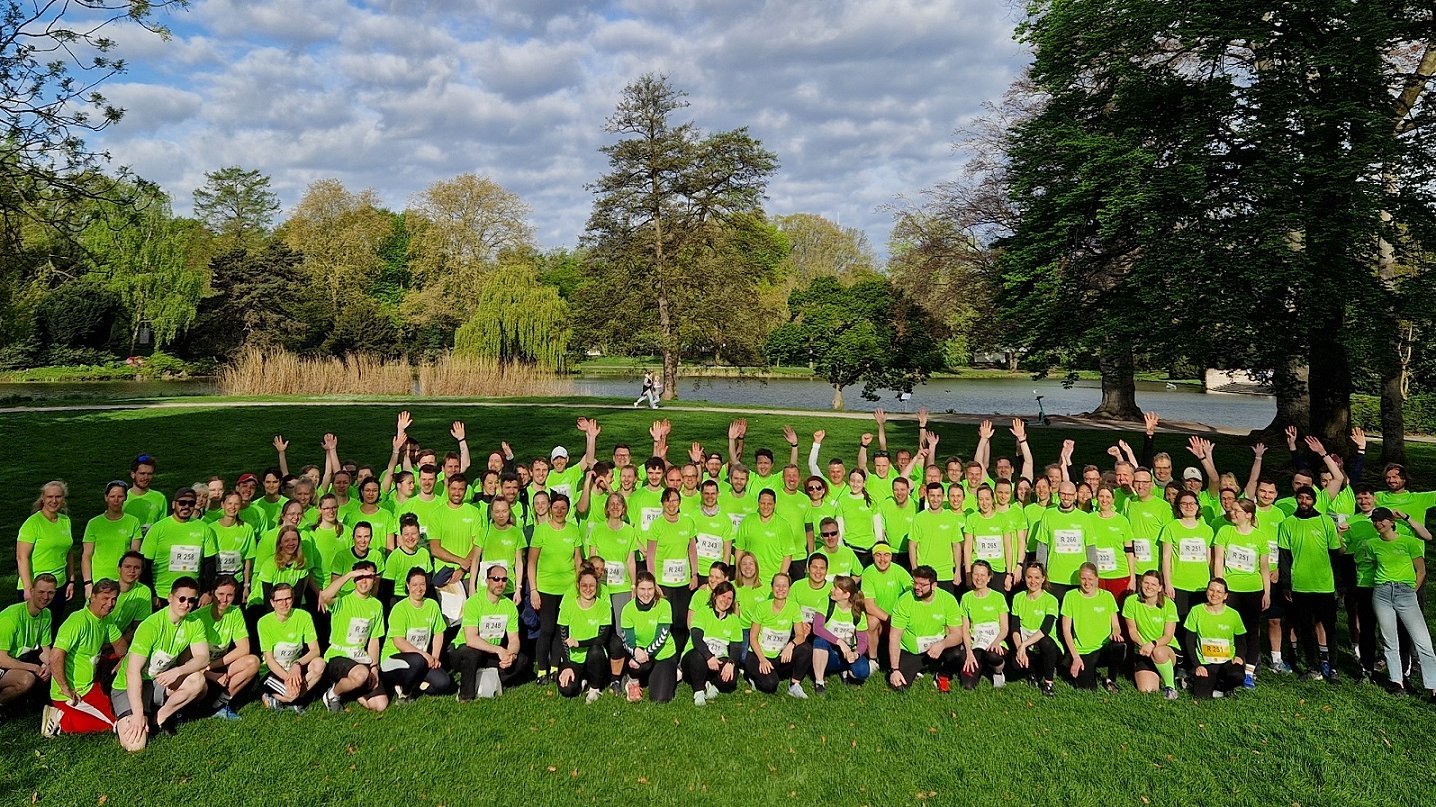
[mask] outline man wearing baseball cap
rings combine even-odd
[[[192,488],[181,488],[175,494],[172,504],[172,514],[156,522],[145,535],[140,551],[146,558],[147,582],[151,582],[154,593],[164,607],[167,603],[171,588],[177,579],[187,576],[198,576],[201,582],[201,592],[208,592],[215,576],[218,549],[216,538],[210,526],[195,515],[197,496]],[[208,604],[207,593],[201,605]]]
[[[252,473],[243,473],[236,482],[235,489],[240,495],[242,503],[239,517],[242,522],[254,526],[257,534],[270,528],[265,512],[255,501],[259,483],[258,477]]]

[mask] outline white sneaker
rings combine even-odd
[[[590,688],[587,693],[585,699],[585,703],[590,704],[597,702],[601,696],[601,690],[593,688]]]
[[[342,711],[342,704],[339,696],[335,694],[334,690],[331,686],[322,697],[322,701],[326,708],[332,713],[338,713]]]
[[[705,685],[704,693],[707,699],[714,699],[720,694],[718,688],[712,683],[710,682]]]
[[[1006,679],[1004,674],[994,674],[992,678],[993,688],[995,689],[1004,687],[1006,683]]]
[[[40,733],[42,737],[53,738],[62,734],[60,725],[62,714],[58,708],[47,703],[43,708],[40,723]]]
[[[794,681],[788,689],[788,695],[797,699],[808,699],[808,695],[803,689],[800,683]]]
[[[694,692],[693,702],[696,707],[702,707],[707,705],[707,699],[703,691]]]

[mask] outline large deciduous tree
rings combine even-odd
[[[842,226],[819,215],[808,213],[797,213],[773,218],[773,224],[787,239],[792,247],[778,267],[779,276],[788,289],[803,287],[819,276],[834,276],[845,282],[850,282],[859,276],[876,271],[876,259],[866,233],[856,228]]]
[[[269,177],[258,170],[246,170],[238,166],[229,166],[205,174],[205,185],[193,191],[194,215],[206,224],[217,237],[223,250],[258,249],[269,232],[280,206],[277,195],[271,190]]]
[[[556,287],[540,283],[534,262],[515,258],[502,263],[494,271],[477,295],[473,316],[455,333],[455,353],[496,359],[502,364],[530,364],[549,369],[562,369],[572,333],[568,303],[561,298]]]
[[[393,233],[394,223],[390,214],[381,209],[374,191],[349,192],[338,179],[323,179],[311,184],[279,233],[286,244],[304,256],[303,266],[315,286],[323,291],[336,313],[348,301],[368,292],[384,268],[382,249]]]

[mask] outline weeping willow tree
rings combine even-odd
[[[497,269],[485,282],[475,301],[474,314],[455,334],[455,351],[458,355],[493,358],[505,365],[516,364],[534,365],[548,369],[562,369],[571,334],[568,305],[559,295],[557,288],[540,283],[532,266],[524,264],[506,264]]]

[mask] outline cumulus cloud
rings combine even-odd
[[[625,84],[644,71],[667,72],[692,103],[682,114],[707,130],[746,126],[780,157],[782,167],[771,183],[767,208],[771,213],[814,212],[863,229],[881,249],[891,225],[882,205],[958,173],[951,134],[1002,92],[1025,60],[1005,5],[985,0],[695,0],[681,5],[657,0],[619,0],[585,4],[548,0],[203,0],[167,21],[176,36],[168,44],[131,30],[117,37],[132,72],[105,90],[130,112],[123,123],[96,137],[96,143],[171,191],[182,213],[205,171],[233,163],[269,173],[288,207],[312,180],[335,175],[354,189],[370,187],[395,209],[428,184],[468,170],[486,174],[522,196],[533,207],[535,230],[545,246],[573,246],[582,231],[592,200],[584,186],[605,171],[602,126]]]

